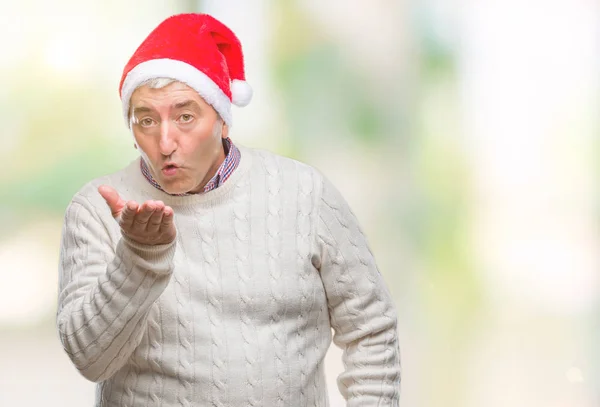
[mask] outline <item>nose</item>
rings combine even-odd
[[[169,157],[177,148],[177,129],[173,128],[172,124],[170,120],[165,120],[161,122],[160,131],[159,149],[162,155]]]

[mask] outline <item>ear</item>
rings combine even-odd
[[[224,139],[228,138],[229,126],[224,122],[223,121],[222,128],[222,139]]]

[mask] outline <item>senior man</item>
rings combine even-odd
[[[316,169],[291,159],[232,143],[229,135],[232,119],[230,104],[247,105],[253,93],[245,80],[241,43],[231,30],[213,17],[202,14],[182,14],[165,19],[139,46],[124,69],[120,87],[124,118],[131,129],[140,158],[116,173],[93,180],[76,193],[66,211],[61,248],[57,328],[66,353],[83,376],[97,383],[96,406],[277,406],[296,407],[329,405],[323,361],[332,339],[342,349],[345,368],[337,383],[349,406],[398,406],[400,371],[395,307],[355,217],[337,189]]]

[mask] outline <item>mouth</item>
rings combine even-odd
[[[179,168],[176,164],[170,163],[168,163],[164,165],[162,169],[162,173],[167,176],[170,176],[176,174],[179,169]]]

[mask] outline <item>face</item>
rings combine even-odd
[[[162,88],[154,89],[144,86],[135,90],[131,98],[131,125],[137,148],[146,162],[153,177],[168,194],[192,193],[200,192],[208,181],[212,178],[225,158],[222,139],[227,137],[228,129],[213,108],[203,100],[195,90],[180,82],[174,82]]]

